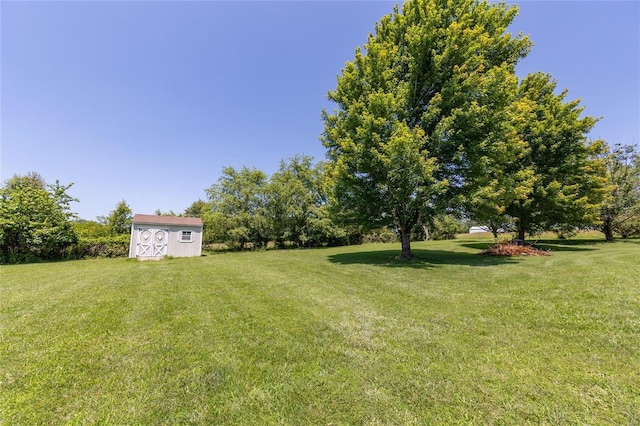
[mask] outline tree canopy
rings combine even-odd
[[[323,164],[313,164],[312,158],[304,155],[281,161],[279,170],[270,177],[260,170],[243,167],[240,171],[230,167],[223,168],[223,173],[219,180],[206,191],[209,199],[208,208],[201,204],[197,204],[198,210],[203,211],[203,218],[205,238],[207,242],[225,242],[228,246],[242,249],[250,243],[252,247],[264,247],[271,241],[278,247],[290,246],[309,247],[344,244],[350,242],[350,237],[355,237],[355,233],[348,231],[336,223],[329,209],[325,170]]]
[[[335,183],[333,194],[345,217],[369,227],[392,224],[401,234],[403,258],[411,257],[409,235],[416,225],[431,223],[436,215],[455,212],[496,229],[501,223],[515,220],[519,237],[545,229],[564,229],[595,224],[605,192],[604,166],[600,158],[604,146],[602,141],[587,141],[587,135],[597,120],[583,115],[579,100],[565,101],[567,91],[556,94],[556,82],[546,73],[533,73],[520,80],[515,76],[515,64],[529,52],[531,44],[527,37],[511,35],[505,31],[517,12],[516,6],[473,0],[411,0],[377,23],[363,48],[356,49],[354,61],[347,63],[338,79],[337,88],[327,96],[338,105],[333,113],[323,112],[325,127],[322,140],[327,150],[330,171]]]
[[[640,234],[640,153],[637,148],[631,145],[614,145],[604,157],[607,174],[609,192],[601,209],[602,230],[605,235],[607,241],[614,241],[614,232],[620,234],[624,237]]]
[[[206,190],[214,216],[210,221],[213,228],[217,229],[223,234],[217,237],[242,249],[247,243],[252,242],[259,245],[265,244],[268,240],[265,214],[267,177],[265,173],[257,169],[244,167],[239,171],[231,167],[225,167],[217,183]]]
[[[118,235],[122,235],[130,233],[133,216],[131,209],[125,200],[120,200],[116,205],[115,209],[110,212],[106,219],[106,225],[110,235],[114,236]]]
[[[527,76],[519,82],[515,96],[510,106],[510,122],[513,128],[517,150],[510,161],[497,170],[488,170],[477,178],[482,184],[466,198],[466,210],[478,222],[488,225],[493,229],[509,222],[514,222],[519,239],[524,240],[526,235],[546,230],[567,231],[577,227],[596,224],[599,218],[599,207],[606,191],[603,163],[600,157],[604,149],[603,141],[587,141],[587,135],[597,120],[590,116],[581,117],[583,110],[579,100],[565,101],[568,91],[564,90],[559,94],[555,94],[557,83],[548,74],[535,73]]]
[[[326,195],[323,190],[322,183],[322,164],[314,165],[310,156],[297,156],[287,161],[281,161],[280,168],[270,179],[267,197],[267,210],[271,226],[272,235],[277,244],[283,245],[285,241],[292,241],[300,247],[313,238],[313,226],[314,220],[319,220],[322,215],[320,211],[326,203]]]
[[[74,184],[62,185],[58,182],[49,186],[38,173],[30,173],[24,176],[16,175],[6,181],[0,189],[0,254],[2,263],[14,263],[40,260],[57,259],[63,257],[65,249],[76,242],[76,237],[70,221],[74,216],[70,209],[70,203],[77,200],[67,194],[67,190]]]
[[[516,128],[525,148],[521,155],[505,169],[504,175],[515,176],[516,191],[513,200],[506,206],[506,213],[516,220],[519,238],[524,239],[526,233],[557,228],[570,228],[598,223],[599,208],[606,191],[603,162],[598,158],[604,149],[604,141],[587,141],[587,135],[597,120],[590,116],[580,117],[583,110],[579,100],[564,102],[568,91],[564,90],[559,95],[555,95],[556,83],[549,74],[535,73],[523,79],[518,88]]]
[[[471,0],[413,0],[404,3],[401,12],[397,6],[392,14],[382,18],[362,49],[356,49],[354,60],[345,65],[336,88],[327,95],[338,107],[333,113],[323,112],[325,129],[322,140],[328,154],[330,173],[335,182],[333,196],[352,220],[368,227],[392,224],[400,231],[403,258],[412,257],[409,236],[414,226],[448,205],[476,184],[475,177],[491,168],[498,169],[520,148],[513,140],[515,135],[506,119],[517,82],[514,72],[515,64],[529,51],[530,43],[526,37],[513,36],[505,31],[518,10],[503,3],[490,3]]]

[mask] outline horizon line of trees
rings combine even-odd
[[[287,246],[306,247],[332,246],[358,243],[362,237],[360,229],[337,221],[332,213],[328,197],[328,183],[323,163],[314,164],[311,156],[299,155],[287,160],[282,160],[278,171],[270,176],[255,168],[242,167],[239,171],[229,166],[224,168],[218,182],[206,189],[207,201],[197,200],[184,213],[203,218],[205,243],[223,243],[232,248],[242,249],[246,247],[263,248],[272,243],[279,249]]]
[[[205,190],[207,199],[194,201],[183,213],[155,211],[156,214],[199,217],[204,221],[203,243],[208,244],[222,243],[231,249],[264,248],[269,242],[275,247],[319,247],[377,241],[385,242],[400,241],[399,229],[386,225],[365,227],[346,220],[339,204],[330,195],[335,188],[325,163],[315,163],[310,156],[297,156],[281,162],[279,170],[270,177],[260,170],[244,167],[239,170],[229,167],[224,168],[218,181]],[[72,212],[71,203],[79,201],[67,193],[73,185],[47,184],[38,173],[32,172],[23,175],[15,175],[0,186],[0,264],[19,263],[70,258],[127,256],[132,211],[124,199],[106,216],[98,216],[95,221],[80,219]],[[616,144],[599,156],[606,168],[607,194],[597,207],[599,216],[577,224],[570,216],[571,224],[563,223],[561,217],[550,226],[533,229],[530,236],[545,231],[554,231],[561,237],[570,237],[579,229],[599,229],[608,241],[613,241],[616,235],[625,238],[640,236],[640,150],[637,146]],[[411,231],[411,239],[448,239],[474,225],[486,226],[497,237],[499,231],[517,234],[517,219],[506,213],[498,217],[480,220],[469,215],[464,205],[460,204],[431,217],[429,222],[417,222]]]

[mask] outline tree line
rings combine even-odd
[[[359,239],[359,230],[346,224],[338,223],[331,214],[328,193],[328,184],[322,163],[314,164],[312,158],[307,156],[297,156],[281,162],[279,170],[269,177],[263,172],[254,168],[243,167],[240,171],[230,167],[224,168],[218,181],[206,190],[207,203],[198,202],[187,209],[187,213],[201,213],[194,210],[205,210],[201,215],[205,228],[204,242],[224,242],[227,246],[242,249],[249,244],[253,247],[265,247],[271,241],[279,248],[291,245],[302,247],[332,246],[353,243]]]
[[[218,181],[206,189],[206,200],[196,200],[181,213],[156,211],[156,214],[202,217],[204,228],[203,242],[208,245],[221,243],[232,249],[265,248],[269,244],[276,248],[291,247],[313,247],[357,244],[366,241],[392,242],[400,239],[400,229],[382,222],[374,223],[366,227],[350,220],[337,199],[330,196],[336,188],[326,163],[315,163],[309,156],[297,156],[281,162],[279,170],[270,177],[258,169],[243,167],[239,170],[229,167],[224,168]],[[71,203],[79,201],[67,193],[73,185],[47,184],[39,174],[33,172],[22,176],[16,175],[4,182],[0,190],[0,262],[6,264],[70,258],[127,256],[132,212],[125,200],[120,200],[109,214],[93,220],[79,219],[72,211]],[[607,194],[599,205],[597,217],[590,216],[585,221],[576,221],[572,215],[557,215],[553,226],[537,228],[537,232],[548,230],[564,236],[579,228],[600,229],[608,242],[616,235],[625,238],[640,236],[640,153],[634,145],[616,145],[611,147],[600,158],[604,164]],[[431,216],[429,221],[412,228],[410,238],[415,239],[439,239],[454,238],[457,233],[465,232],[472,225],[483,225],[497,234],[498,230],[517,232],[517,218],[506,212],[498,220],[469,218],[465,209],[450,210]],[[537,203],[545,206],[553,201],[548,200]],[[548,197],[557,197],[555,193],[548,193]]]
[[[376,23],[365,44],[343,68],[334,89],[327,94],[336,109],[322,112],[324,129],[321,140],[326,150],[327,162],[314,164],[312,159],[303,155],[282,162],[278,171],[271,176],[254,168],[224,168],[220,179],[206,190],[207,199],[194,202],[183,214],[203,218],[205,243],[223,243],[232,248],[283,246],[312,247],[359,242],[365,234],[387,229],[399,236],[402,258],[411,258],[411,238],[454,234],[456,219],[489,227],[496,235],[499,230],[512,230],[519,240],[549,229],[567,236],[580,227],[600,227],[609,242],[617,234],[626,237],[640,234],[640,164],[637,146],[608,145],[603,141],[586,138],[598,119],[585,115],[579,100],[567,100],[568,90],[559,91],[553,76],[539,71],[519,79],[514,68],[533,48],[530,38],[506,32],[519,9],[513,5],[466,0],[409,0]],[[78,236],[101,232],[111,236],[128,232],[131,213],[124,201],[98,223],[76,223],[69,207],[68,185],[48,185],[35,174],[8,179],[0,191],[2,262],[53,257],[73,246]]]

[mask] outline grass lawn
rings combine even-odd
[[[409,262],[396,261],[400,246],[380,244],[327,249],[210,254],[206,257],[145,262],[125,259],[103,259],[0,267],[0,424],[295,424],[510,424],[640,424],[640,240],[604,243],[583,239],[544,242],[554,252],[550,257],[490,258],[478,254],[490,241],[477,238],[412,244],[417,258]]]

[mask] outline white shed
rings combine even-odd
[[[143,259],[159,259],[165,256],[182,257],[197,256],[201,255],[203,224],[201,218],[166,216],[135,214],[132,220],[129,257]]]

